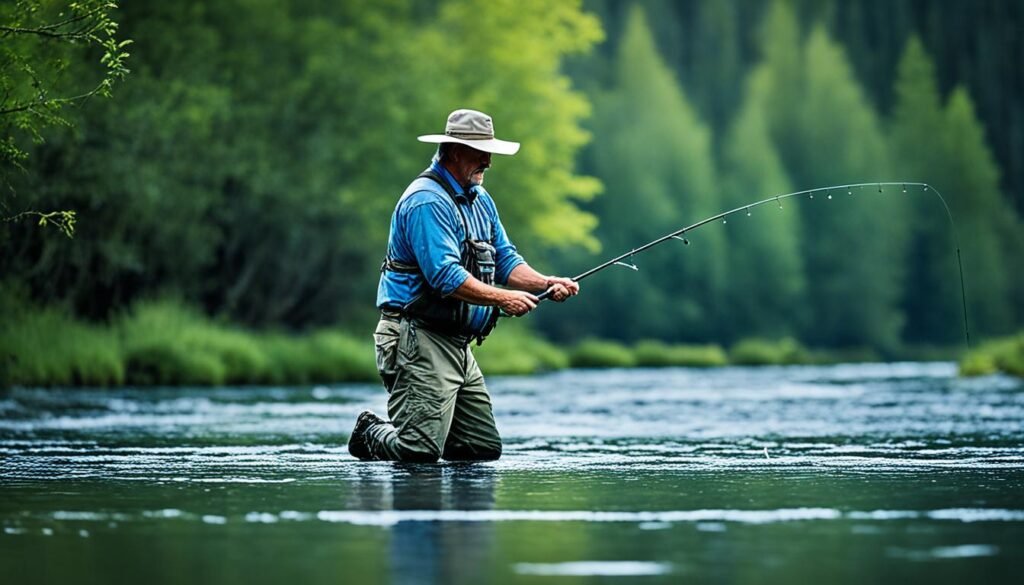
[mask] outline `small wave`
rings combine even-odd
[[[633,561],[579,561],[577,562],[551,563],[519,563],[514,566],[515,572],[525,575],[550,576],[639,576],[668,574],[672,572],[672,565],[668,563]]]
[[[523,522],[635,523],[644,529],[669,529],[673,524],[694,524],[700,531],[717,532],[726,531],[728,523],[758,525],[779,523],[841,520],[862,522],[869,521],[878,522],[915,520],[949,522],[1024,522],[1024,509],[959,508],[928,510],[898,510],[842,511],[831,508],[784,508],[767,510],[739,510],[717,509],[643,511],[537,510],[323,510],[315,513],[287,510],[276,513],[268,511],[252,511],[237,517],[241,521],[264,524],[314,521],[389,528],[403,522],[449,522],[472,523]],[[129,522],[139,520],[199,521],[208,524],[226,524],[229,516],[210,513],[197,514],[174,508],[142,511],[135,514],[86,511],[59,510],[46,515],[49,519],[72,522]],[[945,551],[951,555],[957,551]]]
[[[999,552],[999,548],[993,545],[977,544],[969,544],[965,545],[937,547],[921,550],[895,548],[891,548],[886,551],[889,556],[904,558],[915,561],[927,561],[948,559],[969,558],[996,556]]]

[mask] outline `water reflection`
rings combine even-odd
[[[437,465],[390,463],[378,465],[368,464],[365,473],[359,473],[346,508],[360,510],[429,511],[470,511],[493,510],[498,479],[495,469],[487,464],[469,463]],[[480,583],[487,581],[494,561],[495,524],[484,522],[457,522],[402,520],[390,528],[389,564],[392,584],[415,584]],[[380,473],[381,466],[390,466],[390,473]]]

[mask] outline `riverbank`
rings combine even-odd
[[[373,382],[378,379],[370,336],[330,328],[299,335],[269,331],[255,331],[215,321],[178,302],[162,301],[137,304],[132,310],[102,325],[80,321],[57,309],[26,306],[5,307],[8,317],[0,327],[0,386],[293,385],[342,382]],[[673,344],[647,340],[631,345],[588,338],[568,347],[553,345],[529,329],[524,321],[505,319],[485,344],[473,349],[484,371],[490,375],[524,375],[573,367],[578,368],[820,364],[879,360],[881,356],[869,351],[815,351],[790,338],[778,340],[746,339],[728,348],[713,344],[699,345]],[[1024,335],[980,347],[962,360],[961,371],[968,376],[1000,370],[1023,375]],[[951,350],[917,350],[895,359],[957,359]]]

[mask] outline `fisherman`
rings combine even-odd
[[[539,301],[535,293],[546,291],[551,299],[560,302],[579,293],[579,285],[570,278],[542,275],[528,265],[510,241],[500,221],[494,201],[482,185],[493,154],[514,155],[519,149],[519,143],[495,139],[491,117],[479,111],[460,109],[449,114],[444,134],[420,135],[417,140],[440,145],[429,167],[406,188],[392,215],[388,245],[376,298],[381,317],[374,334],[377,366],[388,395],[389,422],[366,410],[358,416],[348,444],[350,453],[359,459],[435,462],[440,458],[448,460],[492,460],[500,457],[502,449],[485,381],[469,346],[474,339],[479,344],[493,328],[500,312],[519,317],[534,309]]]

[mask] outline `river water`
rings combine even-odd
[[[354,461],[344,445],[357,413],[367,407],[384,413],[384,391],[375,385],[279,388],[155,389],[12,389],[0,395],[0,574],[7,583],[606,583],[731,583],[1018,582],[1024,565],[1024,384],[1007,376],[959,380],[951,363],[803,367],[578,371],[489,380],[506,454],[492,463],[417,465]]]

